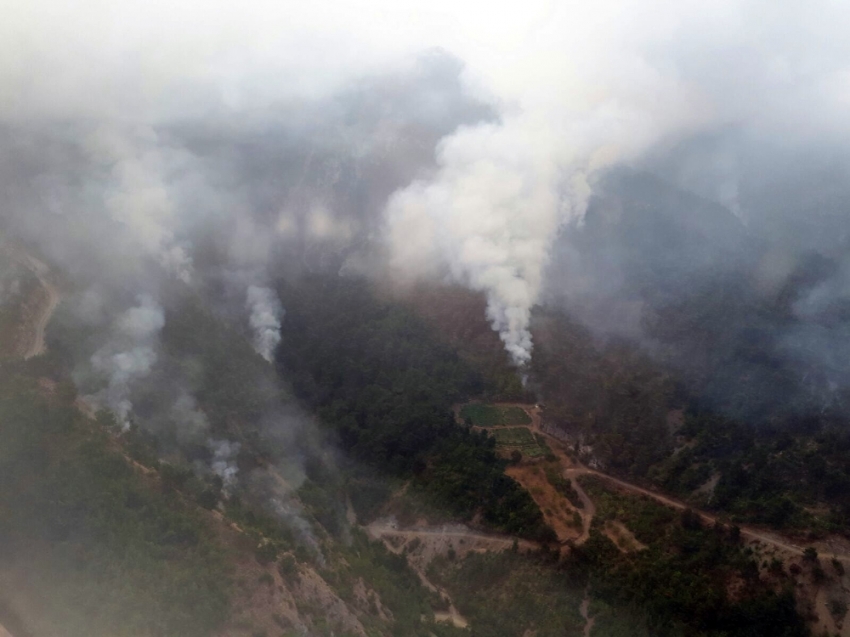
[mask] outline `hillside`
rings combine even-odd
[[[671,634],[778,634],[755,617],[776,616],[790,635],[803,633],[802,622],[780,579],[754,577],[751,549],[724,538],[708,571],[684,566],[675,542],[701,543],[706,530],[674,515],[661,515],[671,529],[669,539],[652,539],[628,516],[600,523],[602,495],[568,477],[578,491],[571,491],[549,472],[558,506],[575,511],[575,494],[593,497],[581,514],[586,535],[565,542],[554,519],[527,478],[551,457],[512,459],[487,432],[455,423],[454,402],[498,393],[495,377],[481,372],[402,305],[373,295],[369,286],[314,278],[280,288],[290,310],[278,370],[294,384],[279,381],[235,330],[177,288],[169,301],[157,361],[172,379],[191,369],[198,410],[207,415],[210,434],[241,445],[236,461],[239,482],[225,484],[219,475],[203,469],[211,454],[144,405],[167,390],[153,374],[131,394],[139,414],[123,434],[110,412],[92,413],[67,374],[68,364],[93,336],[74,317],[71,291],[50,323],[47,353],[25,362],[8,362],[3,366],[4,408],[9,410],[3,492],[5,546],[15,546],[3,562],[3,624],[15,634],[233,635],[285,634],[512,635],[527,628],[542,634],[650,634],[667,625]],[[671,558],[655,566],[684,574],[693,584],[713,578],[715,608],[738,615],[737,633],[696,613],[697,597],[661,607],[625,584],[649,567],[605,543],[613,529]],[[738,577],[750,582],[751,597],[728,596],[723,583]],[[543,447],[567,463],[569,454],[553,439]],[[302,408],[318,410],[320,428],[299,416]],[[526,426],[527,420],[512,414],[504,427]],[[278,414],[277,426],[262,423],[269,409]],[[92,620],[91,600],[107,601]],[[467,583],[483,577],[490,587],[470,588]]]
[[[85,340],[62,307],[51,325],[49,353],[25,361],[7,360],[0,371],[0,407],[3,413],[0,506],[3,512],[0,622],[15,635],[187,635],[360,634],[446,634],[447,628],[433,624],[432,598],[409,567],[356,528],[334,526],[332,494],[342,485],[305,481],[295,492],[269,463],[270,450],[246,452],[241,469],[253,465],[252,478],[239,493],[225,494],[219,476],[192,470],[190,445],[182,451],[137,423],[124,433],[117,431],[115,418],[107,411],[92,412],[78,394],[64,364],[71,345],[84,346]],[[198,398],[210,407],[212,428],[227,428],[247,449],[256,444],[256,430],[248,427],[259,396],[243,381],[229,391]],[[218,334],[206,345],[230,343],[225,359],[216,360],[217,382],[235,382],[255,356],[240,339],[228,341]],[[271,502],[254,484],[263,482],[263,474],[286,485]],[[39,327],[37,316],[10,329],[12,336]],[[193,342],[173,337],[184,356]],[[208,330],[228,330],[208,316]],[[217,350],[208,348],[199,355],[215,357]],[[222,412],[220,421],[211,416],[213,407]]]

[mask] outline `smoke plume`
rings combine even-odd
[[[208,467],[199,462],[196,468],[202,473],[210,471],[221,478],[224,492],[229,495],[237,483],[238,466],[237,459],[241,447],[240,443],[227,440],[209,437],[210,427],[208,418],[200,408],[195,398],[190,393],[182,392],[172,407],[169,414],[176,426],[176,438],[180,443],[199,444],[202,440],[212,455]]]
[[[236,461],[241,445],[237,442],[232,442],[225,440],[219,440],[209,439],[208,445],[213,454],[211,465],[212,472],[221,478],[225,492],[229,492],[235,486],[237,479],[238,467]]]
[[[255,351],[270,363],[273,359],[274,351],[281,339],[280,331],[282,318],[284,311],[274,291],[268,288],[255,286],[248,287],[246,304],[250,313],[249,322],[253,332],[253,340]]]
[[[145,251],[156,259],[165,270],[186,283],[190,283],[192,263],[185,246],[176,240],[173,228],[177,212],[168,188],[168,181],[165,175],[168,146],[160,141],[152,129],[145,127],[126,133],[114,127],[102,126],[90,137],[89,146],[97,162],[108,170],[112,182],[105,193],[105,205],[115,221],[124,225]]]
[[[103,402],[114,412],[122,429],[126,430],[130,425],[129,417],[133,407],[130,397],[132,384],[150,373],[157,360],[155,341],[165,322],[163,310],[149,295],[139,295],[138,306],[129,309],[116,320],[113,339],[92,355],[91,364],[94,369],[108,376],[108,387],[93,397],[96,402]]]
[[[67,256],[68,235],[103,257],[76,256],[94,270],[143,275],[144,268],[125,266],[124,253],[140,251],[179,280],[196,285],[202,259],[231,237],[208,236],[241,226],[251,229],[230,246],[249,261],[252,276],[237,286],[229,315],[245,312],[244,284],[280,274],[275,268],[326,268],[383,273],[384,248],[398,276],[451,278],[487,295],[487,317],[516,365],[526,366],[533,352],[529,319],[541,293],[556,236],[580,224],[592,195],[611,168],[640,165],[691,138],[736,130],[743,146],[773,138],[788,150],[807,146],[819,160],[828,146],[845,157],[850,147],[847,106],[850,101],[850,8],[831,1],[777,5],[763,0],[720,0],[716,2],[607,0],[590,3],[556,3],[540,0],[489,7],[439,0],[303,3],[294,7],[247,0],[247,4],[128,0],[106,12],[99,3],[36,0],[22,4],[0,24],[0,123],[9,164],[0,164],[11,215],[34,236],[50,234],[48,219],[65,216],[67,229],[52,238],[52,252]],[[716,200],[765,233],[774,232],[778,214],[794,218],[784,227],[808,226],[812,203],[772,206],[768,188],[760,202],[742,184],[740,172],[770,170],[770,157],[747,167],[748,155],[734,144],[703,157],[662,167],[661,176]],[[269,361],[278,342],[281,310],[264,287],[250,288],[247,303],[256,351]],[[842,199],[818,198],[825,188],[805,182],[798,198],[841,209]],[[423,52],[440,50],[452,64],[422,65]],[[131,370],[144,368],[144,349],[123,363]],[[818,224],[811,234],[840,235]]]

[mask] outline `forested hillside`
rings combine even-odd
[[[480,513],[491,528],[535,539],[547,539],[551,537],[534,502],[512,479],[504,475],[505,461],[496,457],[491,439],[455,424],[452,404],[490,390],[481,371],[461,359],[453,349],[441,343],[424,323],[401,304],[378,299],[366,281],[314,275],[280,290],[288,312],[278,359],[284,375],[292,380],[294,390],[337,434],[341,447],[355,458],[402,479],[411,479],[415,489],[439,508],[467,520]]]

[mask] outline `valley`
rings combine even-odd
[[[177,499],[169,505],[198,516],[199,533],[213,532],[211,540],[236,577],[237,587],[228,593],[234,605],[232,613],[215,634],[221,637],[250,637],[261,631],[271,634],[284,627],[299,630],[331,630],[331,625],[357,635],[397,628],[405,612],[409,627],[421,624],[435,629],[479,632],[500,616],[505,635],[514,620],[555,627],[572,635],[608,635],[612,629],[625,630],[617,611],[599,598],[596,570],[641,568],[642,555],[667,551],[667,542],[678,542],[679,515],[686,531],[703,543],[711,528],[725,537],[717,548],[732,565],[751,560],[761,577],[773,582],[760,594],[769,596],[789,575],[775,576],[777,559],[797,582],[797,603],[810,607],[809,624],[844,634],[844,617],[832,612],[847,597],[842,576],[818,575],[819,561],[850,562],[850,552],[838,538],[828,537],[805,543],[753,525],[738,525],[739,540],[733,539],[731,523],[715,513],[700,510],[679,499],[611,475],[580,460],[573,442],[553,433],[543,406],[519,402],[454,403],[452,426],[473,436],[495,436],[495,452],[505,473],[529,494],[554,536],[540,540],[525,534],[505,533],[478,515],[464,518],[441,512],[436,518],[410,494],[426,494],[409,479],[405,487],[368,512],[357,497],[357,508],[347,504],[348,530],[332,531],[334,507],[322,492],[340,488],[318,476],[308,481],[312,492],[301,488],[294,492],[311,513],[311,525],[320,536],[318,555],[273,519],[225,499],[210,511],[198,505],[204,495],[187,472],[175,482],[172,466],[140,453],[132,437],[113,436],[109,443],[148,489],[171,489]],[[475,575],[477,569],[502,573],[495,579],[520,602],[529,581],[549,582],[540,603],[553,595],[569,608],[559,615],[539,608],[537,616],[520,613],[513,604],[497,610],[460,584]],[[58,293],[43,270],[35,270],[47,302],[20,333],[27,343],[38,343],[56,308]],[[36,372],[34,379],[46,397],[54,401],[56,382]],[[102,428],[104,415],[86,406],[85,427]],[[293,490],[289,480],[270,467],[268,475],[282,492]],[[47,627],[34,619],[28,602],[17,605],[30,625]],[[41,346],[23,360],[36,364],[50,353]],[[393,601],[392,586],[409,587],[409,598]],[[418,522],[401,526],[393,512],[414,506],[404,517]],[[646,514],[662,525],[642,527]],[[370,562],[385,563],[386,572],[377,573]],[[815,563],[806,555],[808,547],[818,550]],[[349,549],[341,539],[347,534],[355,540]],[[658,536],[647,535],[646,528],[658,528]],[[732,587],[738,576],[726,574]],[[509,622],[503,612],[515,613]],[[471,413],[464,405],[477,405]]]

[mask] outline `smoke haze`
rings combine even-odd
[[[581,233],[587,213],[614,191],[609,176],[624,168],[652,173],[665,183],[719,205],[706,215],[733,215],[752,238],[830,252],[843,263],[845,193],[837,166],[847,166],[850,47],[844,37],[850,11],[839,3],[782,4],[731,0],[716,3],[672,2],[527,3],[498,7],[442,2],[350,2],[285,7],[253,0],[247,4],[125,3],[107,10],[95,3],[34,2],[14,8],[1,28],[0,109],[4,130],[2,175],[11,232],[34,241],[62,267],[156,299],[158,273],[214,295],[224,316],[249,324],[256,351],[269,361],[278,342],[282,309],[261,282],[315,268],[415,280],[421,277],[459,282],[487,296],[487,317],[516,366],[527,366],[533,354],[532,319],[535,304],[555,297],[609,330],[641,333],[639,303],[615,287],[630,277],[621,255],[563,246]],[[127,406],[120,389],[154,363],[154,352],[145,347],[98,355],[96,368],[117,379],[110,404]],[[807,317],[844,290],[839,279],[827,281],[794,307]],[[588,296],[615,298],[619,312],[589,312]],[[761,279],[782,281],[784,271],[766,256]],[[806,351],[823,349],[807,335]]]
[[[62,302],[50,320],[46,354],[23,363],[45,405],[58,398],[110,427],[131,459],[158,472],[157,488],[181,490],[239,524],[258,509],[287,528],[279,547],[257,542],[249,550],[302,548],[317,567],[370,560],[352,527],[396,497],[411,522],[447,502],[446,516],[463,515],[503,532],[535,533],[537,505],[513,480],[485,434],[456,425],[451,406],[471,400],[540,402],[541,425],[562,430],[602,464],[620,454],[622,477],[661,480],[641,471],[694,458],[675,428],[693,414],[776,430],[846,429],[850,403],[850,3],[749,0],[619,0],[492,3],[439,0],[321,0],[301,3],[209,0],[29,0],[4,9],[0,32],[0,240],[48,263]],[[18,271],[0,272],[0,306],[13,302],[29,280]],[[690,478],[734,491],[726,466],[705,463]],[[338,583],[372,606],[358,575]],[[350,544],[352,560],[336,560],[334,540]],[[616,450],[637,441],[634,463]]]

